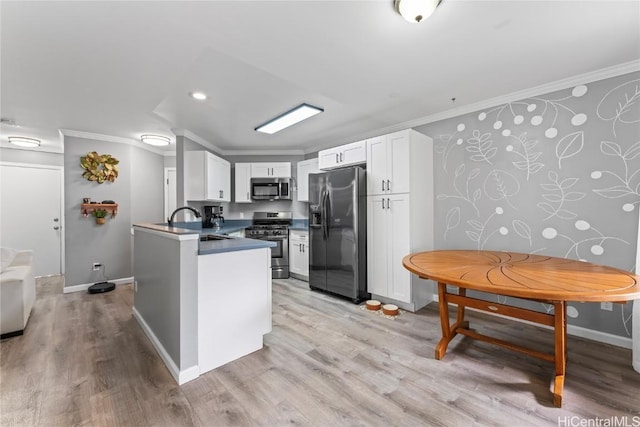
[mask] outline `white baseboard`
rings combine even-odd
[[[628,349],[632,349],[632,339],[604,332],[593,330],[578,326],[572,325],[567,325],[567,334],[570,335],[579,337]],[[525,320],[502,315],[481,310],[470,307],[466,309],[487,314],[532,325],[551,330],[553,330],[552,327]],[[439,302],[439,298],[436,293],[434,296],[434,302]],[[450,305],[455,306],[455,304],[451,304]]]
[[[181,385],[194,379],[200,375],[200,370],[198,365],[193,366],[181,371],[178,368],[172,359],[138,311],[133,306],[132,313],[158,353],[176,382]]]
[[[85,291],[91,286],[97,282],[92,283],[82,284],[70,286],[66,286],[62,289],[64,294],[69,293]],[[128,284],[133,283],[134,277],[129,277],[127,278],[123,278],[111,280],[108,280],[108,282],[118,285]]]

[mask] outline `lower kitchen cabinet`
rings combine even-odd
[[[300,230],[289,230],[289,268],[291,276],[305,281],[309,281],[309,242],[308,231]]]

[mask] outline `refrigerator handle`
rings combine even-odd
[[[322,222],[321,223],[322,227],[323,239],[325,240],[327,239],[326,224],[326,210],[325,206],[326,202],[326,191],[324,190],[323,189],[321,197],[320,210],[320,214],[322,218]]]
[[[328,239],[329,235],[329,209],[330,199],[328,191],[325,193],[323,206],[325,234],[325,239]]]

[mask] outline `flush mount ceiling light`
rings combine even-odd
[[[192,92],[188,94],[193,98],[200,101],[205,100],[207,99],[207,95],[205,93],[199,92]]]
[[[150,145],[157,146],[164,146],[169,145],[171,141],[170,138],[164,136],[156,135],[142,135],[140,138],[142,142],[143,142]]]
[[[395,0],[395,9],[407,22],[418,23],[429,17],[436,9],[442,0]]]
[[[10,136],[9,138],[8,136],[8,141],[12,144],[22,147],[31,148],[38,147],[41,145],[41,141],[36,139],[24,137]]]
[[[317,107],[304,103],[255,128],[254,130],[263,133],[272,134],[284,129],[324,111],[322,108]]]

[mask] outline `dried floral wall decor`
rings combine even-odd
[[[95,152],[89,152],[86,156],[82,156],[80,160],[80,165],[85,171],[82,176],[87,180],[96,182],[100,184],[104,183],[105,181],[114,182],[118,175],[118,166],[117,166],[120,161],[108,154],[101,155],[94,151]]]

